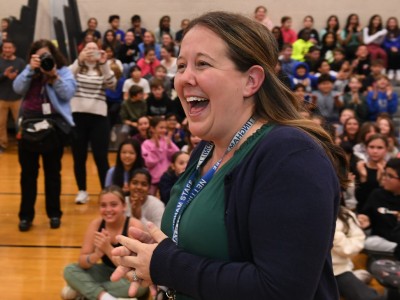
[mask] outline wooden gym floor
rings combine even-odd
[[[77,190],[73,172],[73,164],[71,150],[66,147],[63,159],[61,207],[63,212],[62,223],[60,229],[50,229],[44,206],[44,188],[43,173],[41,169],[38,180],[38,194],[35,208],[36,214],[31,230],[27,232],[18,232],[18,215],[20,200],[20,193],[19,178],[20,170],[18,159],[16,142],[12,140],[6,152],[0,154],[0,264],[1,268],[0,277],[0,299],[28,300],[43,299],[60,299],[60,292],[65,283],[63,279],[63,267],[69,263],[77,261],[84,233],[89,222],[98,215],[97,196],[100,191],[100,186],[95,165],[90,152],[88,157],[87,168],[88,177],[87,183],[90,200],[88,204],[82,205],[75,205],[74,200]],[[115,153],[109,153],[110,166],[115,164]]]

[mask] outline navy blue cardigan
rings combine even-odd
[[[322,148],[310,137],[298,129],[282,126],[277,126],[262,139],[249,156],[234,169],[225,179],[226,224],[228,235],[230,261],[222,261],[193,255],[179,248],[168,238],[161,242],[154,251],[150,266],[151,278],[155,284],[167,286],[196,299],[259,299],[300,300],[313,299],[317,300],[338,299],[337,287],[333,273],[330,253],[332,245],[340,193],[340,188],[335,170]],[[201,144],[192,155],[191,162],[197,161],[202,149]]]

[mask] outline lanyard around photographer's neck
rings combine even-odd
[[[198,175],[201,166],[206,160],[212,151],[214,144],[210,142],[205,146],[200,157],[195,170],[191,175],[184,188],[181,194],[174,213],[172,225],[173,234],[172,239],[178,245],[178,235],[180,220],[182,215],[184,211],[188,206],[208,183],[210,181],[217,170],[226,154],[227,154],[235,147],[250,128],[254,125],[256,121],[252,116],[235,135],[232,139],[228,147],[223,155],[206,173],[196,184],[193,188],[194,181]]]

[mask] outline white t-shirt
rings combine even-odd
[[[177,58],[173,57],[171,59],[172,61],[170,65],[169,66],[167,65],[165,60],[161,60],[161,65],[163,65],[167,70],[167,76],[170,78],[174,78],[177,72],[177,66],[176,64]]]
[[[138,83],[134,82],[132,78],[128,78],[130,79],[125,80],[123,87],[123,92],[129,92],[129,89],[134,85],[140,86],[143,88],[143,92],[149,94],[150,92],[150,86],[147,80],[143,78],[142,77]]]

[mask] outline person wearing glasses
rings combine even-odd
[[[381,188],[375,189],[370,195],[366,203],[358,216],[361,228],[366,229],[371,229],[371,235],[366,238],[365,245],[365,249],[375,251],[394,253],[397,259],[400,259],[400,247],[397,246],[400,244],[400,225],[399,221],[400,217],[400,158],[393,158],[387,162],[382,175]]]

